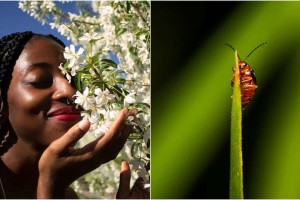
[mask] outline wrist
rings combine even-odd
[[[66,188],[61,186],[60,185],[55,183],[51,178],[40,176],[38,181],[37,192],[37,199],[63,199],[65,198],[65,194]]]

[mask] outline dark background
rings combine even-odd
[[[152,83],[152,90],[154,94],[164,82],[170,77],[178,76],[189,58],[193,55],[198,48],[215,30],[222,22],[222,20],[238,7],[240,2],[192,2],[161,2],[153,1],[151,4],[151,45]]]

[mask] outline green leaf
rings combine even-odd
[[[121,78],[117,78],[116,80],[118,84],[122,84],[126,83],[126,79]]]
[[[127,31],[127,29],[125,28],[119,28],[121,29],[116,29],[116,35],[117,37],[121,35]]]
[[[237,51],[235,51],[235,58],[236,64],[234,76],[233,81],[234,82],[232,100],[231,123],[231,128],[230,151],[230,199],[244,199],[243,190],[243,185],[242,154],[242,116],[241,97],[240,82],[238,62],[238,58]]]
[[[102,67],[100,68],[107,68],[111,66],[111,67],[116,68],[117,68],[117,64],[113,61],[108,59],[102,59],[101,62],[100,66]]]
[[[64,63],[63,68],[66,69],[67,69],[70,62],[68,59],[67,62]]]
[[[129,12],[131,8],[130,2],[128,1],[126,1],[126,13],[130,13]]]
[[[63,23],[66,27],[70,29],[75,35],[78,35],[79,34],[79,30],[76,29],[76,28],[69,24],[65,23]]]
[[[99,62],[99,54],[94,55],[92,58],[91,56],[91,61],[94,65],[95,64]]]
[[[82,85],[81,78],[81,74],[79,71],[74,78],[75,79],[74,82],[75,85],[77,90],[81,92],[82,92]]]

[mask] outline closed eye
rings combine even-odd
[[[53,82],[52,80],[50,81],[42,81],[30,82],[29,84],[38,89],[43,89],[50,88],[52,86]]]

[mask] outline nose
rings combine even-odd
[[[61,75],[62,76],[57,77],[53,84],[54,91],[52,97],[53,100],[58,101],[63,101],[68,100],[73,101],[74,99],[74,97],[73,97],[76,91],[74,87],[70,84],[66,78]]]

